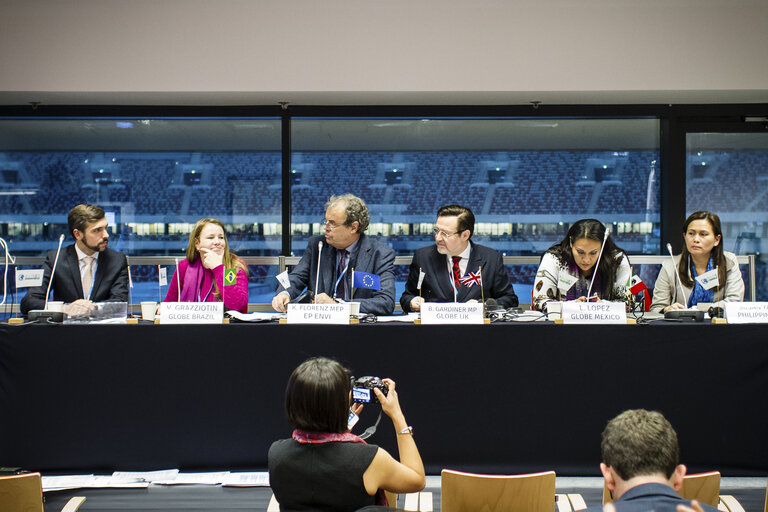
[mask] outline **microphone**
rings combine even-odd
[[[322,253],[323,243],[321,239],[318,243],[318,261],[317,266],[316,279],[314,295],[314,300],[316,300],[318,289],[319,282],[320,266]]]
[[[685,295],[685,293],[679,273],[677,266],[675,263],[671,243],[667,243],[667,249],[672,259],[673,269],[674,267],[676,277],[679,284],[680,288],[684,301],[684,305],[687,307],[688,300]]]
[[[605,244],[609,235],[608,229],[606,228],[597,261],[595,265],[591,281],[587,293],[586,300],[589,301],[590,299],[592,287],[599,268],[599,264],[602,256]]]
[[[60,234],[57,250],[49,280],[48,286],[46,290],[45,301],[43,310],[29,310],[28,317],[30,321],[44,318],[54,322],[63,322],[63,312],[59,311],[52,311],[48,310],[48,300],[57,265],[59,255],[65,235]]]

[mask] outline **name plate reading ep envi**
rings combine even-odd
[[[421,325],[450,324],[484,324],[483,303],[432,303],[426,302],[421,304]]]
[[[223,323],[224,306],[223,302],[202,302],[198,303],[192,302],[164,302],[160,304],[159,324],[219,324]]]
[[[624,302],[580,302],[570,301],[563,303],[562,310],[562,317],[563,323],[576,324],[627,324],[626,307]]]
[[[727,323],[731,324],[744,323],[768,323],[768,302],[727,302],[725,305],[725,316]]]
[[[350,323],[350,319],[351,303],[325,304],[310,304],[298,303],[296,304],[288,304],[286,320],[288,324],[331,324],[338,325]]]

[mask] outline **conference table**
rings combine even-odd
[[[412,426],[428,475],[449,468],[489,473],[514,473],[553,469],[560,475],[598,475],[600,433],[609,419],[628,407],[661,410],[678,431],[682,461],[692,470],[718,469],[725,475],[765,475],[768,463],[768,325],[686,324],[661,321],[645,325],[557,325],[550,322],[502,323],[480,326],[438,326],[377,323],[345,326],[260,324],[198,325],[0,325],[0,465],[50,472],[98,472],[177,468],[187,471],[220,469],[241,470],[266,468],[269,444],[292,433],[283,410],[284,387],[292,370],[309,356],[337,358],[357,376],[371,375],[394,378],[407,421]],[[395,435],[390,421],[385,416],[369,441],[396,453]],[[359,432],[376,422],[378,407],[367,405],[355,430]]]

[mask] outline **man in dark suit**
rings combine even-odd
[[[302,259],[289,275],[291,287],[276,294],[272,301],[273,309],[284,312],[289,301],[296,298],[306,289],[309,297],[315,293],[318,259],[320,253],[320,268],[319,283],[314,303],[334,303],[340,300],[360,302],[360,312],[378,315],[390,315],[394,309],[395,291],[393,266],[395,254],[392,248],[364,234],[369,224],[370,215],[363,200],[351,194],[331,197],[326,205],[325,222],[325,235],[311,237]],[[380,277],[380,290],[355,288],[352,296],[352,269],[358,272],[374,273]],[[322,252],[318,251],[322,241]]]
[[[518,307],[518,301],[503,264],[503,259],[500,253],[493,249],[479,245],[471,241],[475,219],[470,209],[459,205],[448,205],[439,209],[434,231],[435,245],[418,249],[414,254],[404,292],[399,300],[404,312],[419,311],[422,302],[476,302],[481,300],[481,289],[477,279],[463,279],[478,275],[480,267],[484,299],[494,298],[503,308]],[[418,288],[420,271],[424,273],[420,295]]]
[[[83,314],[92,311],[92,303],[109,301],[128,302],[128,270],[126,256],[107,247],[109,236],[104,210],[97,206],[82,203],[70,211],[68,217],[68,229],[75,239],[75,244],[67,246],[61,250],[51,288],[53,292],[53,300],[65,302],[64,313],[71,315]],[[30,310],[44,309],[47,289],[57,250],[52,250],[46,256],[42,286],[30,289],[21,301],[21,312],[26,315]]]
[[[684,499],[677,493],[682,487],[686,467],[679,463],[679,447],[676,433],[671,425],[661,413],[639,409],[625,411],[610,421],[602,433],[601,448],[603,461],[600,465],[606,487],[612,495],[616,512],[676,512],[678,505],[691,506],[690,501]],[[587,512],[602,512],[603,506],[589,507]],[[703,511],[716,512],[715,508],[702,504]]]

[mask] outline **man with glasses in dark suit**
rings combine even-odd
[[[376,239],[364,234],[370,222],[370,215],[364,200],[351,194],[330,197],[327,203],[324,223],[325,235],[311,237],[301,260],[289,274],[291,287],[278,293],[272,300],[272,306],[276,311],[285,312],[288,303],[304,293],[316,303],[333,303],[352,300],[360,303],[360,314],[390,315],[394,309],[395,291],[393,263],[395,256],[393,249]],[[352,297],[352,269],[356,272],[364,272],[377,275],[380,279],[380,290],[356,288]],[[318,281],[318,257],[320,267]],[[316,289],[318,294],[313,297]]]
[[[471,239],[474,228],[475,219],[471,209],[458,205],[450,205],[439,208],[434,230],[435,244],[417,250],[413,258],[405,290],[400,299],[403,312],[420,311],[422,302],[478,302],[484,294],[484,300],[493,299],[503,308],[518,307],[518,299],[509,280],[503,261],[502,255],[496,250],[474,243]],[[421,293],[419,293],[419,283],[422,272]],[[483,290],[481,294],[481,279]]]

